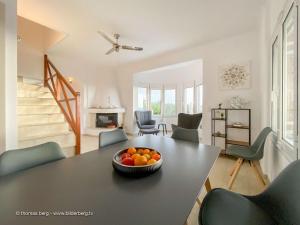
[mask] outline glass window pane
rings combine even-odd
[[[297,29],[296,8],[294,7],[287,17],[283,25],[283,139],[290,144],[294,146],[297,140]]]
[[[198,85],[196,88],[196,97],[197,101],[196,106],[196,111],[197,113],[201,113],[203,109],[203,85]]]
[[[174,89],[165,89],[164,92],[164,116],[168,117],[171,116],[176,116],[176,90]]]
[[[158,90],[151,89],[150,97],[151,99],[150,105],[151,107],[152,112],[153,110],[153,115],[160,115],[161,113],[161,90],[158,89]]]
[[[279,127],[280,123],[280,96],[281,76],[281,66],[280,45],[279,38],[276,38],[276,39],[273,44],[272,49],[272,127],[273,131],[278,132]]]
[[[140,109],[146,110],[147,108],[147,88],[142,87],[138,87],[138,91],[137,89],[138,95],[138,102],[137,106],[139,110]]]
[[[187,113],[192,114],[194,110],[193,111],[194,103],[194,87],[188,87],[190,88],[185,88],[184,91],[184,112]]]

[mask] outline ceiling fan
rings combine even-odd
[[[118,41],[119,41],[120,35],[120,34],[115,33],[113,36],[115,40],[114,40],[107,35],[103,32],[102,31],[98,31],[98,32],[101,36],[112,44],[112,48],[108,51],[106,52],[106,56],[107,55],[115,51],[115,52],[119,52],[120,49],[129,50],[141,51],[144,49],[141,47],[135,47],[124,45],[120,45]]]

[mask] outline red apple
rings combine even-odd
[[[133,166],[134,165],[134,161],[131,157],[127,157],[127,158],[122,159],[121,163],[122,161],[122,164],[130,166]]]
[[[123,153],[121,156],[122,161],[124,158],[132,157],[131,156],[129,153]]]

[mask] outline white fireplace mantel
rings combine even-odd
[[[125,111],[125,109],[123,108],[90,108],[89,107],[88,112],[92,114],[101,113],[124,113]]]

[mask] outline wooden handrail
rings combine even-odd
[[[76,139],[75,153],[76,155],[80,154],[81,143],[80,136],[81,138],[80,123],[80,93],[75,91],[73,88],[65,78],[48,58],[47,55],[44,55],[44,86],[49,88],[56,101],[73,131],[75,135]],[[74,101],[74,105],[70,104]]]

